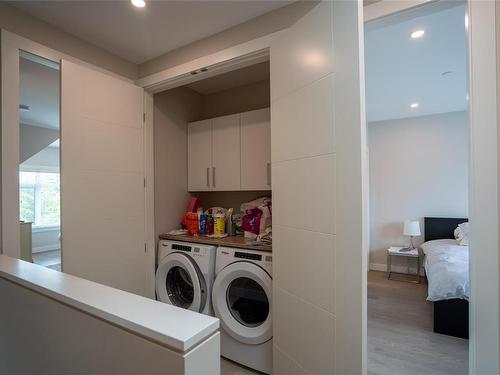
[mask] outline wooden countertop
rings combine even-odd
[[[251,240],[246,239],[242,236],[230,236],[223,238],[212,238],[203,236],[199,237],[190,236],[186,235],[180,235],[160,234],[159,239],[196,243],[206,244],[218,246],[223,246],[237,248],[254,250],[272,252],[272,245],[256,245],[251,243]]]
[[[218,319],[116,289],[20,260],[0,254],[0,278],[6,279],[10,281],[111,323],[182,353],[186,352],[219,330]]]

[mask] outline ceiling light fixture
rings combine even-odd
[[[426,32],[422,29],[420,29],[413,31],[410,35],[410,37],[413,39],[417,39],[422,37],[425,33]]]
[[[419,103],[415,102],[413,103],[411,103],[410,106],[412,108],[417,108],[419,105]]]
[[[144,0],[131,0],[131,3],[136,7],[141,8],[145,7],[146,4]]]

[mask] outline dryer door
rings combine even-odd
[[[214,283],[212,294],[213,305],[216,316],[220,319],[221,324],[225,331],[235,339],[246,344],[260,344],[272,339],[272,280],[269,274],[259,266],[248,262],[235,262],[224,268],[217,276]]]
[[[205,306],[207,297],[206,282],[198,266],[190,256],[180,253],[174,252],[163,258],[158,267],[156,275],[156,288],[157,296],[160,301],[201,313]]]

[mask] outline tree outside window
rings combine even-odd
[[[51,227],[60,225],[60,184],[59,173],[20,171],[20,220],[32,222],[34,227]]]

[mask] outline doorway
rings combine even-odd
[[[470,295],[468,230],[469,202],[469,132],[467,51],[466,2],[454,2],[429,5],[380,18],[365,25],[366,100],[369,168],[370,238],[368,289],[368,374],[416,373],[437,374],[468,374],[469,320],[468,306]]]
[[[21,223],[21,258],[49,268],[61,271],[61,231],[60,208],[60,70],[59,64],[29,53],[21,51],[19,57],[19,171],[19,219]]]

